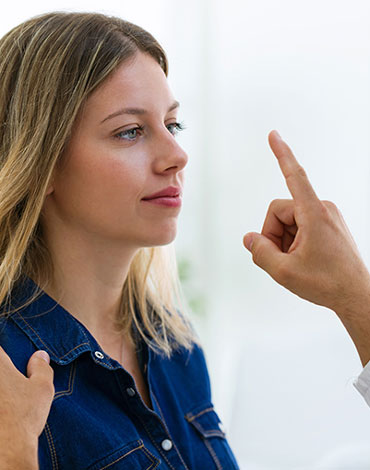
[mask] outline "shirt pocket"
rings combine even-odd
[[[215,464],[215,468],[218,470],[239,470],[238,464],[226,439],[225,433],[220,427],[222,424],[220,419],[214,409],[212,404],[210,404],[196,407],[185,415],[186,420],[190,423],[202,440]]]
[[[112,470],[155,470],[161,462],[144,447],[143,441],[139,440],[130,443],[124,446],[118,450],[110,454],[87,468],[86,470],[103,470],[107,469]]]

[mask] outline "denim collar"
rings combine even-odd
[[[103,358],[94,354],[98,351],[102,352],[102,349],[94,338],[84,325],[47,294],[28,277],[24,277],[12,293],[11,300],[11,307],[20,307],[37,289],[42,292],[39,297],[29,305],[10,315],[10,317],[17,325],[30,339],[38,349],[46,350],[50,356],[50,359],[58,364],[63,365],[68,364],[85,351],[91,351],[95,361],[109,368],[117,367],[118,363],[104,354]]]

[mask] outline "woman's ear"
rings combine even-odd
[[[54,171],[53,171],[50,179],[49,182],[47,189],[45,193],[45,198],[51,194],[54,190],[55,174],[55,168]]]
[[[51,194],[54,190],[53,185],[50,185],[47,189],[46,194],[45,192],[45,197],[46,197]]]

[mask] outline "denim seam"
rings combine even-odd
[[[197,428],[195,429],[198,429],[204,437],[211,437],[215,436],[223,438],[226,438],[225,435],[226,437],[225,433],[218,429],[211,430],[207,430],[201,425],[198,421],[196,425],[191,422],[195,420],[189,420],[186,416],[185,418]]]
[[[47,346],[37,333],[30,325],[26,320],[20,313],[19,315],[26,324],[33,332],[38,338],[43,345],[45,346],[46,350],[48,350],[60,360],[62,359],[80,346],[87,345],[91,346],[90,342],[86,342],[80,344],[76,346],[69,351],[67,353],[60,357],[48,346]],[[104,362],[94,360],[97,364],[101,364],[112,370],[114,369],[114,367]],[[87,340],[88,341],[88,339],[85,333],[82,329],[83,328],[79,328],[81,332]]]
[[[125,454],[119,457],[119,458],[105,466],[100,468],[99,470],[103,470],[109,467],[117,462],[123,458],[127,457],[129,455],[133,452],[139,449],[144,447],[142,443],[141,445],[133,449],[132,449]]]
[[[70,395],[73,393],[74,383],[76,375],[76,364],[74,361],[71,366],[71,369],[69,379],[68,389],[63,391],[58,391],[60,392],[55,393],[53,401],[61,396]]]
[[[196,427],[200,429],[201,433],[204,434],[204,437],[217,437],[226,438],[225,433],[218,429],[210,430],[205,430],[203,426],[198,422]],[[188,413],[185,417],[188,422],[191,423],[198,417],[207,412],[214,411],[214,410],[213,406],[209,408],[205,409],[193,416],[192,417],[192,413]]]
[[[216,464],[217,470],[223,470],[223,468],[212,446],[209,441],[205,438],[203,438],[204,443],[208,450],[215,464]]]
[[[161,417],[165,428],[168,434],[171,438],[171,440],[186,470],[189,470],[182,457],[171,435],[167,427],[164,417],[163,413],[156,397],[154,393],[152,392],[153,397],[160,412]]]
[[[87,341],[76,346],[62,356],[60,356],[53,351],[49,346],[47,346],[38,334],[27,321],[18,311],[18,314],[22,319],[24,322],[32,331],[39,339],[43,345],[57,357],[61,360],[62,359],[76,349],[81,346],[86,345],[90,345],[90,342],[89,342],[85,332],[80,328],[79,328],[84,337]],[[47,313],[49,312],[44,312]],[[40,316],[42,315],[41,313]]]
[[[62,359],[73,351],[81,346],[86,345],[90,345],[90,343],[89,342],[86,342],[82,343],[76,346],[62,356],[60,357],[58,357],[58,359]]]
[[[39,339],[44,346],[45,346],[47,350],[51,351],[59,360],[63,358],[70,353],[79,347],[86,344],[89,345],[91,344],[89,342],[85,342],[80,344],[77,346],[76,346],[69,351],[67,353],[60,357],[48,346],[47,346],[38,334],[31,326],[21,314],[19,314],[19,315],[26,324],[33,332]],[[85,333],[84,335],[87,340]]]
[[[108,369],[113,370],[117,369],[114,366],[110,366],[112,365],[105,363],[107,362],[98,361],[94,359],[94,362],[99,365],[105,365]]]
[[[168,460],[167,458],[162,452],[160,448],[151,434],[145,424],[145,420],[142,419],[140,415],[136,413],[136,416],[142,424],[145,430],[149,436],[154,446],[158,451],[160,455],[168,464],[169,466],[172,470],[176,470],[171,464]],[[115,377],[117,381],[119,388],[120,389],[122,394],[124,395],[127,401],[127,397],[124,391],[121,381],[118,376],[118,374],[114,374]]]
[[[82,325],[76,320],[76,324],[79,330],[82,334],[90,346],[90,342],[85,330],[86,328]]]
[[[204,429],[200,424],[199,426],[206,437],[218,437],[225,438],[225,434],[221,431],[217,430],[212,430],[208,431]]]
[[[53,469],[58,470],[58,464],[57,457],[51,431],[49,426],[46,422],[45,429],[45,434],[47,438],[49,448],[51,456],[52,463]]]
[[[158,466],[160,462],[159,460],[157,463],[153,460],[153,456],[155,458],[144,446],[143,449],[144,452],[152,461],[151,465],[146,469],[144,470],[153,470],[158,467]],[[157,458],[156,460],[158,460]]]
[[[51,352],[56,356],[58,357],[56,353],[48,346],[47,346],[37,333],[29,324],[24,317],[20,314],[19,315],[27,326],[29,327],[38,338],[43,345],[44,345],[47,350]]]
[[[207,412],[215,410],[214,409],[213,407],[209,407],[199,412],[195,415],[191,415],[193,414],[191,412],[186,414],[186,419],[190,422],[196,418]]]
[[[143,420],[139,417],[140,420],[144,428],[145,429],[154,445],[157,449],[160,454],[164,459],[172,470],[176,470],[168,459],[162,452],[160,448],[153,437],[148,429],[145,424],[145,421]]]

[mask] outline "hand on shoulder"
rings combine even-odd
[[[54,394],[54,388],[53,381],[54,373],[49,363],[49,357],[45,351],[36,351],[31,357],[27,366],[27,378],[16,367],[5,351],[0,345],[0,465],[1,469],[14,468],[37,468],[37,453],[38,439],[44,428],[50,409]]]

